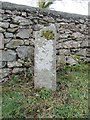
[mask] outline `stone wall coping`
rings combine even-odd
[[[20,5],[8,2],[1,2],[0,0],[0,9],[7,10],[15,11],[13,10],[15,10],[23,12],[23,11],[31,13],[35,13],[40,14],[41,12],[41,14],[50,16],[56,18],[72,19],[78,20],[79,19],[85,19],[89,17],[86,15],[75,14],[63,12],[58,11],[50,10],[43,9],[42,11],[42,9],[29,6],[24,5]]]

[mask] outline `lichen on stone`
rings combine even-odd
[[[55,36],[53,32],[54,31],[48,30],[46,31],[42,31],[42,35],[41,36],[46,38],[48,40],[54,40]]]

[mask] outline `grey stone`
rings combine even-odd
[[[18,63],[24,64],[25,61],[21,59],[18,59]]]
[[[0,32],[5,32],[5,29],[4,29],[0,27]]]
[[[14,16],[13,19],[13,23],[19,23],[26,20],[24,17],[18,16]]]
[[[26,12],[22,12],[22,16],[26,17],[27,13],[26,15]]]
[[[15,28],[19,26],[15,24],[10,24],[10,28]]]
[[[63,43],[61,44],[63,44],[63,48],[75,48],[80,47],[80,43],[75,41],[70,40],[72,41],[67,41]]]
[[[1,63],[0,61],[0,69],[6,66],[6,62],[2,61]]]
[[[2,33],[0,33],[0,49],[3,49],[4,47],[4,37]]]
[[[80,46],[83,48],[84,47],[88,47],[89,46],[88,41],[88,39],[84,39],[86,40],[83,40]]]
[[[6,10],[5,13],[12,14],[12,11],[8,10]]]
[[[8,51],[2,51],[2,61],[16,61],[16,55],[15,51],[11,50],[6,50]]]
[[[24,70],[21,68],[15,68],[12,70],[12,74],[13,72],[14,74],[22,72]]]
[[[64,38],[68,38],[69,34],[65,34],[67,33],[63,34],[60,34],[60,39]]]
[[[5,69],[0,69],[0,79],[1,79],[5,77],[9,76],[9,75],[11,72],[12,71],[8,68],[3,68]]]
[[[0,9],[0,13],[2,13],[3,15],[4,11],[5,10]]]
[[[63,44],[62,43],[58,43],[57,45],[56,43],[56,49],[60,49],[63,48]]]
[[[90,63],[90,57],[88,57],[84,60],[89,63]]]
[[[13,38],[13,34],[8,32],[5,33],[5,38]]]
[[[22,64],[16,61],[12,61],[14,62],[8,62],[7,64],[9,68],[14,67],[21,67],[22,65]]]
[[[10,42],[11,38],[7,38],[9,39],[4,39],[4,44],[6,44]]]
[[[26,45],[29,45],[29,40],[24,40],[24,44]]]
[[[34,26],[34,30],[37,31],[43,28],[45,26],[43,25],[37,24]]]
[[[25,27],[33,24],[31,20],[25,19],[27,20],[25,20],[21,22],[20,21],[20,26],[25,26]]]
[[[35,40],[33,39],[29,39],[29,42],[31,46],[35,46]]]
[[[34,52],[33,51],[33,47],[29,46],[31,47],[27,46],[21,46],[16,49],[16,50],[19,58],[23,59],[27,58],[31,58],[32,57]]]
[[[20,15],[21,15],[21,11],[14,10],[13,13],[13,14],[17,16]]]
[[[0,62],[2,62],[2,50],[0,50]]]
[[[8,28],[7,31],[13,33],[14,33],[19,29],[17,28]]]
[[[19,46],[24,44],[23,40],[17,39],[13,39],[8,43],[7,43],[6,47],[9,48],[15,48]]]
[[[81,24],[82,22],[82,25],[85,21],[81,19],[79,20]]]
[[[81,38],[85,36],[83,34],[79,32],[76,32],[71,35],[75,38]]]
[[[4,28],[8,28],[9,26],[9,22],[0,22],[0,27]]]
[[[36,31],[35,38],[35,55],[34,53],[35,59],[34,75],[34,82],[35,88],[40,88],[44,87],[48,89],[55,90],[56,90],[56,45],[55,47],[56,43],[56,30],[55,26],[51,24],[50,26],[44,28],[37,32]],[[45,39],[47,38],[41,37],[42,33],[42,31],[46,31],[49,30],[53,32],[54,34],[54,40],[50,39],[50,40]]]
[[[54,18],[46,16],[47,17],[45,17],[42,19],[51,23],[54,23],[55,22]]]
[[[59,51],[59,55],[70,55],[70,49],[60,49]]]
[[[71,56],[68,56],[67,59],[66,63],[70,65],[74,65],[79,63]]]
[[[33,30],[27,29],[20,29],[16,36],[16,37],[23,38],[21,39],[29,38],[32,31]]]
[[[56,65],[56,70],[60,70],[64,69],[64,67],[66,64],[66,58],[64,54],[59,55],[61,56],[56,56],[56,62],[57,60]]]
[[[0,17],[0,21],[3,21],[3,19],[1,15]]]
[[[84,58],[87,54],[87,52],[85,48],[84,49],[80,49],[78,53],[76,53],[77,55],[84,56]]]

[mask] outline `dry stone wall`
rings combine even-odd
[[[57,62],[57,67],[59,67],[62,63],[71,65],[76,64],[81,60],[88,62],[90,61],[89,47],[88,44],[88,17],[86,16],[79,15],[66,13],[53,11],[47,10],[40,10],[40,9],[27,6],[13,4],[5,2],[0,2],[0,57],[0,80],[2,81],[8,76],[13,73],[20,73],[20,71],[22,71],[27,68],[30,68],[31,71],[33,71],[34,62],[34,58],[35,38],[35,32],[40,30],[41,29],[46,26],[48,26],[52,23],[55,24],[57,32],[56,48]]]

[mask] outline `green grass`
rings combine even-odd
[[[3,118],[86,118],[88,113],[88,65],[86,64],[79,64],[75,66],[66,66],[65,65],[64,70],[60,71],[57,72],[57,90],[54,92],[53,92],[44,88],[37,90],[34,89],[33,80],[33,79],[27,77],[27,78],[22,74],[13,76],[12,75],[10,80],[4,84],[3,83],[2,92],[3,92],[2,97],[3,101],[2,108]]]

